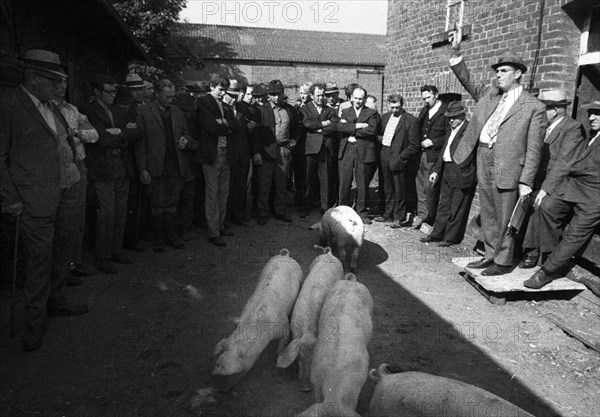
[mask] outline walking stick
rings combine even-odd
[[[17,260],[18,246],[20,230],[20,225],[21,215],[16,216],[16,227],[14,243],[13,263],[12,276],[12,296],[10,310],[10,326],[11,338],[15,338],[16,330],[15,319],[16,301],[17,297],[16,292],[17,266]]]

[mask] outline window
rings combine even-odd
[[[581,38],[579,58],[579,65],[600,64],[600,6],[598,6],[593,8],[585,21],[584,29]]]

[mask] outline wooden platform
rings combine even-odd
[[[462,257],[460,258],[453,258],[453,263],[465,270],[465,279],[470,283],[488,299],[491,303],[502,305],[506,303],[507,298],[510,294],[521,293],[540,293],[562,291],[582,291],[586,289],[584,285],[580,283],[572,281],[567,278],[560,278],[553,281],[540,289],[531,289],[524,286],[523,282],[532,276],[539,268],[525,269],[516,268],[510,273],[499,276],[481,276],[482,269],[472,269],[465,266],[476,259],[469,257]]]

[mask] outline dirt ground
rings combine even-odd
[[[270,345],[253,368],[229,394],[214,390],[210,375],[213,365],[211,353],[216,343],[235,329],[235,320],[252,291],[260,271],[269,258],[285,246],[307,274],[308,265],[320,252],[313,248],[319,237],[306,227],[320,219],[316,212],[302,220],[293,212],[294,223],[287,224],[272,219],[264,226],[236,227],[226,249],[214,247],[206,241],[206,229],[198,229],[186,249],[158,255],[149,251],[133,255],[134,264],[120,267],[120,274],[86,277],[82,286],[68,289],[69,296],[90,303],[91,313],[77,318],[51,318],[42,349],[26,354],[20,348],[22,334],[11,340],[8,328],[8,303],[3,300],[0,342],[0,416],[89,417],[179,416],[293,416],[313,403],[313,394],[300,392],[297,382],[275,369],[275,342]],[[600,355],[561,331],[543,316],[550,311],[562,311],[598,327],[599,317],[568,301],[514,301],[502,306],[492,305],[461,277],[459,269],[449,261],[455,256],[474,256],[471,241],[458,248],[443,248],[418,242],[423,233],[413,230],[395,230],[376,223],[366,227],[366,242],[359,255],[358,279],[368,287],[374,300],[373,335],[369,347],[371,368],[387,362],[396,370],[414,370],[450,377],[482,387],[514,403],[537,416],[600,416]],[[360,395],[357,411],[366,416],[374,383],[368,380]],[[425,409],[426,415],[443,415],[441,410]],[[486,414],[483,410],[474,408],[474,417]]]

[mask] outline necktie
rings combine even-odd
[[[504,108],[507,98],[506,92],[502,97],[492,115],[489,120],[487,132],[490,138],[491,142],[496,142],[496,137],[501,123],[504,115]]]

